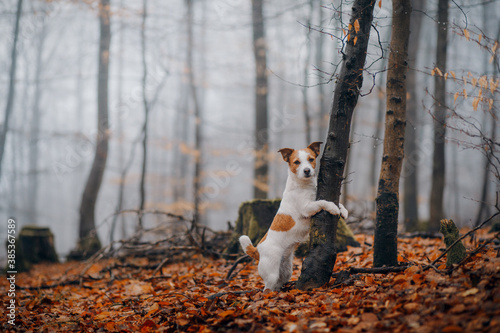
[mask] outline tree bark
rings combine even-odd
[[[406,75],[408,67],[408,46],[410,31],[410,18],[412,10],[410,0],[393,0],[392,33],[389,56],[386,93],[386,113],[383,154],[376,203],[376,223],[374,243],[374,258],[373,263],[374,267],[391,266],[397,266],[397,234],[399,203],[399,183],[404,155],[404,142],[406,119]]]
[[[405,145],[404,176],[404,223],[406,231],[415,231],[419,220],[418,207],[418,168],[416,154],[418,154],[417,143],[418,114],[419,108],[417,90],[417,71],[415,70],[417,62],[417,58],[420,42],[420,35],[422,18],[426,8],[426,0],[411,0],[413,10],[410,25],[410,40],[408,48],[409,59],[408,57],[409,69],[407,79],[408,100],[407,101],[407,123],[405,135]]]
[[[349,143],[351,120],[359,95],[363,80],[363,69],[365,62],[373,16],[373,12],[376,1],[372,0],[356,0],[352,6],[350,36],[348,40],[343,59],[341,71],[336,85],[330,117],[329,128],[326,143],[320,163],[320,170],[318,178],[317,198],[339,203],[340,194]],[[333,216],[323,210],[315,216],[312,221],[310,235],[310,252],[303,262],[301,274],[296,284],[299,289],[306,290],[322,286],[330,280],[336,258],[335,240],[339,216]],[[359,30],[355,31],[357,26],[359,22]]]
[[[146,56],[146,37],[145,33],[147,17],[147,0],[143,0],[143,7],[141,29],[141,53],[143,69],[142,84],[142,96],[144,112],[144,122],[142,132],[142,140],[143,156],[141,168],[140,189],[139,188],[140,199],[139,210],[140,212],[144,211],[146,196],[146,189],[145,191],[146,183],[147,164],[148,150],[148,137],[149,109],[149,105],[147,97],[146,87],[147,81],[147,70],[148,72]],[[139,213],[138,225],[137,228],[141,230],[143,229],[143,217],[142,213]]]
[[[98,251],[102,247],[95,229],[95,206],[105,170],[108,153],[109,127],[108,112],[108,89],[109,67],[109,56],[111,36],[110,25],[110,0],[100,0],[99,10],[100,32],[100,40],[98,60],[98,68],[97,101],[98,106],[97,119],[98,131],[96,141],[96,149],[93,164],[83,194],[80,209],[79,238],[79,249],[82,257],[87,257]]]
[[[269,170],[268,161],[269,142],[268,123],[268,107],[267,103],[268,95],[267,64],[266,56],[267,52],[267,47],[265,33],[263,11],[263,0],[252,0],[253,41],[253,46],[255,62],[256,83],[255,84],[255,150],[254,173],[254,198],[259,199],[265,199],[268,195],[268,174]]]
[[[11,64],[9,76],[9,86],[7,96],[7,100],[3,124],[0,127],[0,183],[1,181],[2,167],[2,163],[4,154],[7,135],[9,126],[9,122],[11,114],[13,110],[14,101],[15,95],[15,90],[16,86],[15,81],[17,65],[17,45],[19,34],[19,29],[20,21],[22,14],[22,6],[23,0],[18,0],[17,7],[15,24],[13,38],[13,42],[11,52]]]
[[[443,206],[443,198],[445,183],[445,144],[446,122],[446,82],[442,76],[435,74],[435,90],[434,97],[435,101],[434,122],[434,146],[433,159],[432,184],[430,198],[430,210],[429,231],[435,232],[439,231],[440,225],[440,220],[444,217]],[[436,67],[444,74],[447,69],[447,36],[449,0],[439,0],[438,7],[438,23],[436,55]]]

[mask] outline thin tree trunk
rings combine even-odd
[[[79,238],[79,253],[80,257],[88,257],[100,249],[101,245],[95,229],[95,206],[105,170],[108,153],[109,130],[108,101],[109,56],[111,36],[110,25],[110,0],[100,0],[99,12],[100,32],[100,38],[98,66],[97,103],[98,108],[97,117],[97,127],[98,131],[96,141],[96,150],[91,170],[83,194],[80,209]]]
[[[255,151],[254,174],[254,198],[261,199],[267,198],[268,194],[268,174],[269,170],[268,159],[269,144],[268,121],[268,107],[267,103],[268,93],[267,66],[266,58],[267,50],[267,45],[265,36],[263,10],[263,0],[252,0],[253,41],[253,45],[255,61],[256,82],[255,89]]]
[[[143,7],[141,29],[141,55],[143,68],[142,87],[142,96],[144,112],[144,122],[142,130],[142,140],[143,156],[141,168],[140,189],[139,193],[140,195],[139,213],[138,226],[137,225],[138,230],[143,230],[143,217],[142,213],[145,207],[146,193],[145,189],[146,185],[147,162],[148,152],[148,137],[149,107],[146,88],[147,80],[147,70],[148,72],[146,54],[146,37],[145,33],[146,31],[147,9],[147,0],[143,0]]]
[[[303,100],[302,107],[304,116],[305,130],[305,146],[309,145],[312,141],[311,139],[312,135],[312,126],[310,113],[309,106],[308,91],[309,81],[309,69],[311,57],[312,43],[310,38],[310,34],[311,30],[309,28],[306,35],[306,57],[304,61],[304,67],[303,71],[304,81],[302,89]],[[311,24],[313,12],[313,0],[309,0],[309,14],[306,25],[308,29]]]
[[[445,185],[445,145],[446,123],[446,82],[442,76],[435,74],[435,90],[434,97],[435,101],[434,122],[434,146],[433,159],[432,182],[430,201],[430,212],[429,231],[438,232],[440,227],[440,220],[444,218],[443,203],[443,197]],[[447,36],[449,0],[439,0],[438,7],[438,23],[436,55],[436,67],[444,74],[447,69],[447,45],[448,43]]]
[[[317,198],[339,203],[341,188],[349,143],[350,131],[352,115],[358,99],[363,80],[363,71],[373,17],[373,12],[376,1],[371,0],[355,0],[352,8],[350,37],[346,45],[341,71],[336,85],[330,117],[328,134],[325,147],[320,162],[320,169],[318,180]],[[297,283],[298,288],[304,290],[320,287],[329,281],[336,259],[336,236],[338,217],[323,211],[315,216],[312,221],[310,234],[311,236],[309,253],[303,262],[301,274]],[[359,31],[354,31],[359,22]]]
[[[483,216],[485,218],[489,215],[487,209],[488,211],[487,199],[488,201],[488,188],[490,185],[489,178],[491,163],[491,159],[494,152],[490,148],[486,153],[483,178],[482,184],[480,204],[476,217],[475,221],[474,226],[478,226],[483,220]],[[491,122],[491,138],[496,138],[497,122],[497,117],[492,113]],[[496,55],[492,64],[493,66],[493,78],[495,82],[498,78],[498,59]],[[496,41],[500,41],[500,25],[499,25],[496,37]],[[488,117],[487,111],[485,111],[485,117]]]
[[[407,158],[416,156],[417,152],[417,134],[418,114],[419,108],[417,90],[418,92],[417,73],[416,69],[417,58],[420,42],[420,35],[422,18],[426,8],[426,0],[411,0],[413,10],[410,25],[410,39],[408,51],[409,57],[408,61],[409,67],[407,78],[407,88],[409,97],[407,103],[407,123],[405,135],[405,151],[404,170],[406,170],[404,177],[404,223],[406,231],[413,231],[417,226],[419,218],[418,209],[418,166],[415,160]]]
[[[406,75],[408,67],[408,45],[410,32],[411,0],[393,0],[393,8],[392,31],[387,77],[386,119],[385,123],[384,148],[377,197],[376,224],[374,242],[374,258],[373,263],[374,267],[391,266],[397,266],[397,234],[399,203],[399,183],[404,155],[404,141],[406,118]]]
[[[43,52],[46,38],[46,24],[44,18],[39,36],[36,54],[37,54],[35,64],[35,88],[32,112],[31,128],[30,132],[29,159],[29,189],[28,193],[29,221],[30,224],[37,224],[37,211],[38,177],[39,144],[40,134],[41,118],[40,103],[42,96],[42,90],[41,81]]]
[[[200,204],[201,195],[200,190],[202,181],[201,177],[202,159],[202,143],[201,141],[202,137],[201,128],[202,130],[201,111],[201,107],[199,101],[197,86],[194,70],[194,63],[193,59],[194,51],[194,33],[193,29],[194,21],[194,5],[193,0],[186,0],[187,10],[188,10],[187,17],[188,46],[187,59],[189,86],[191,98],[193,103],[195,120],[194,125],[194,132],[195,164],[193,185],[194,214],[193,219],[195,223],[193,227],[198,223],[201,223]]]
[[[18,0],[17,7],[15,24],[13,38],[13,42],[11,52],[11,64],[9,76],[9,86],[7,96],[7,100],[4,118],[4,122],[0,128],[0,183],[2,178],[2,164],[5,148],[7,134],[9,127],[9,122],[12,111],[13,111],[16,85],[15,81],[17,65],[17,45],[19,34],[19,29],[20,21],[22,14],[22,6],[23,0]]]

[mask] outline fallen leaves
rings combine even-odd
[[[399,253],[409,267],[400,272],[385,274],[366,274],[362,271],[351,273],[348,278],[338,286],[333,278],[328,285],[310,292],[293,289],[293,285],[289,285],[286,291],[262,293],[263,286],[255,262],[248,264],[230,282],[223,279],[232,265],[232,261],[208,259],[196,254],[189,261],[168,264],[162,268],[161,277],[152,278],[153,265],[143,259],[129,259],[130,268],[119,267],[114,260],[100,261],[89,270],[94,281],[86,281],[83,286],[62,284],[53,288],[29,290],[18,288],[16,296],[17,306],[16,326],[12,327],[5,323],[0,324],[1,331],[39,331],[44,332],[69,331],[132,332],[215,332],[257,331],[314,332],[367,332],[387,331],[440,332],[500,331],[500,261],[498,247],[492,246],[477,254],[471,260],[448,275],[433,269],[423,269],[433,258],[437,258],[443,245],[441,239],[400,239]],[[32,287],[51,285],[74,279],[85,265],[77,263],[37,265],[32,272],[18,274],[19,286]],[[372,264],[371,248],[365,246],[351,249],[338,255],[335,272],[352,268],[369,268]],[[300,274],[301,261],[296,259],[293,280]],[[361,244],[373,240],[368,236],[360,236]],[[0,283],[3,291],[8,285],[4,278]],[[476,248],[474,244],[465,242],[469,249]],[[437,265],[444,264],[444,257]],[[4,291],[1,298],[7,298]]]

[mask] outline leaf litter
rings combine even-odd
[[[401,271],[383,274],[363,273],[350,273],[349,278],[337,281],[338,272],[355,268],[372,268],[372,236],[358,235],[357,239],[363,246],[338,254],[334,275],[326,286],[308,292],[295,289],[293,282],[288,283],[281,292],[262,293],[263,283],[258,275],[256,262],[247,263],[229,280],[224,279],[235,261],[207,258],[198,253],[185,261],[166,264],[153,276],[154,266],[145,258],[129,258],[125,264],[115,259],[106,259],[94,263],[84,276],[79,275],[87,263],[38,264],[28,273],[18,273],[16,281],[16,326],[11,326],[5,319],[0,327],[5,332],[267,332],[500,332],[500,247],[493,242],[471,257],[467,262],[451,271],[445,271],[445,257],[433,266],[427,266],[443,252],[443,240],[419,238],[400,239],[398,246],[400,263],[409,267]],[[7,304],[8,280],[2,279],[0,283],[3,304]],[[295,258],[292,281],[296,281],[300,273],[301,259]],[[478,245],[467,237],[465,244],[469,251],[476,249]],[[476,234],[476,239],[493,237],[482,230]],[[4,319],[6,315],[5,306],[0,310]]]

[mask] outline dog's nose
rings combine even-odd
[[[304,171],[304,175],[306,176],[310,176],[311,170],[309,168],[305,168]]]

